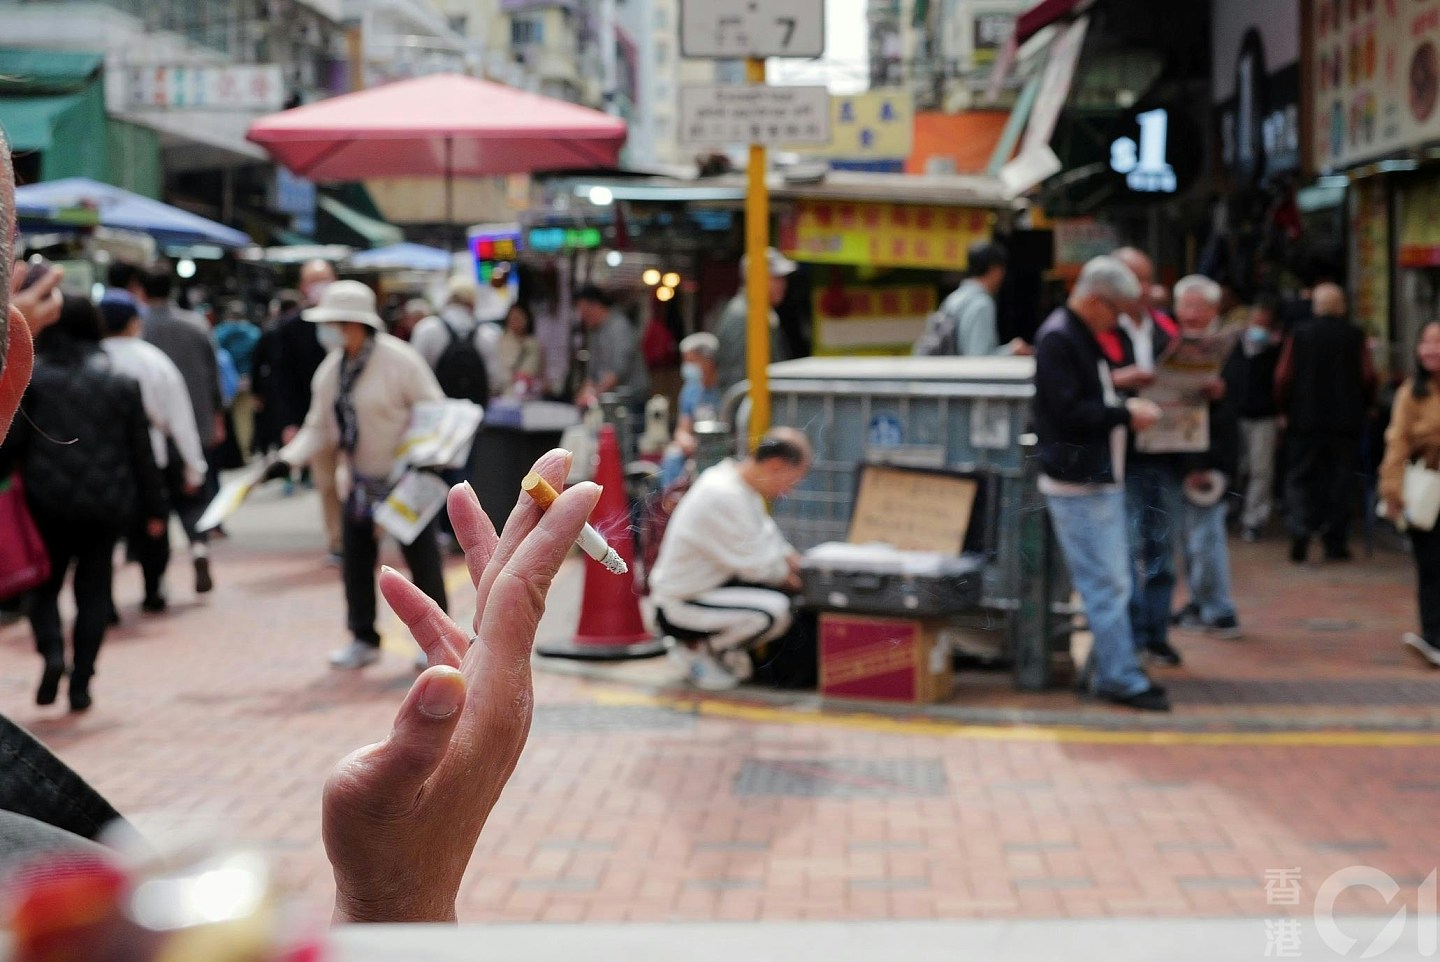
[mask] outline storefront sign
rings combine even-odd
[[[1166,159],[1169,146],[1169,112],[1162,108],[1148,111],[1137,116],[1139,131],[1138,141],[1127,136],[1118,138],[1112,143],[1110,164],[1113,170],[1125,176],[1127,185],[1133,191],[1140,193],[1174,194],[1178,185],[1174,169]]]
[[[831,142],[823,148],[802,148],[806,154],[848,160],[904,160],[912,153],[915,117],[912,93],[907,89],[879,89],[856,95],[832,97],[830,107]]]
[[[1398,196],[1396,207],[1398,218],[1398,261],[1400,266],[1408,268],[1440,266],[1440,180],[1433,179],[1404,185]]]
[[[528,250],[539,253],[552,253],[579,250],[590,250],[599,248],[603,241],[601,230],[593,227],[585,228],[537,227],[529,230],[527,237]]]
[[[926,319],[937,307],[935,288],[929,285],[879,286],[851,285],[816,290],[813,300],[814,334],[815,352],[820,355],[844,355],[865,354],[898,355],[909,354],[912,346],[923,332]]]
[[[681,143],[706,146],[756,144],[766,145],[799,144],[826,145],[830,140],[829,120],[830,104],[828,89],[822,86],[749,86],[685,85],[680,90]]]
[[[515,260],[523,245],[520,231],[516,229],[500,229],[498,230],[476,230],[469,235],[470,252],[478,263],[497,262],[507,262]]]
[[[1324,170],[1341,169],[1440,139],[1440,0],[1317,0],[1311,22],[1314,57],[1311,129],[1316,165]]]
[[[1387,340],[1389,333],[1391,274],[1390,247],[1390,219],[1385,178],[1372,177],[1356,181],[1350,188],[1350,276],[1352,280],[1353,294],[1351,304],[1353,319],[1371,335]]]
[[[994,63],[1000,51],[1013,33],[1015,18],[1013,14],[1001,12],[986,12],[977,14],[974,18],[972,44],[973,48],[972,63],[976,66],[988,66]]]
[[[274,64],[243,66],[192,66],[188,65],[133,67],[124,70],[125,106],[131,109],[192,109],[262,111],[275,111],[282,108],[286,96],[282,68]]]
[[[797,203],[792,238],[786,238],[787,252],[801,261],[884,267],[963,270],[970,245],[991,236],[993,215],[984,210],[887,203],[803,200]]]

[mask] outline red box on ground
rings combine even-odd
[[[874,699],[913,703],[934,703],[950,696],[953,682],[948,645],[940,641],[941,621],[826,613],[819,618],[819,689],[823,696]]]

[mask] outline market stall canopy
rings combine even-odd
[[[407,270],[443,272],[451,269],[452,255],[445,250],[412,243],[401,243],[358,253],[349,259],[346,266],[364,270]]]
[[[16,216],[24,220],[64,222],[74,223],[70,215],[77,210],[95,210],[102,226],[148,234],[163,244],[206,244],[229,248],[245,247],[251,243],[250,237],[242,232],[176,207],[98,181],[77,177],[22,186],[15,189]]]
[[[300,176],[323,182],[393,176],[472,177],[570,168],[614,167],[627,134],[624,121],[594,110],[488,81],[441,73],[336,97],[262,118],[251,125],[247,138],[265,147],[276,160]]]

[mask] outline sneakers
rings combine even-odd
[[[211,574],[209,560],[207,556],[194,557],[195,581],[195,590],[197,594],[206,594],[213,590],[214,585]]]
[[[65,671],[64,663],[56,664],[46,663],[36,695],[36,704],[40,706],[47,706],[53,704],[57,698],[59,685]]]
[[[1143,711],[1168,712],[1172,709],[1165,688],[1152,684],[1146,689],[1132,695],[1121,695],[1109,693],[1097,693],[1096,697],[1102,700]]]
[[[371,645],[355,639],[348,647],[332,652],[329,657],[330,664],[333,668],[350,670],[364,668],[377,662],[380,658],[380,651],[378,645]]]
[[[1199,608],[1191,604],[1186,607],[1172,617],[1172,625],[1179,630],[1188,632],[1203,633],[1207,627],[1200,615]]]
[[[740,682],[748,681],[754,675],[754,664],[748,651],[741,649],[730,649],[721,653],[718,660],[720,664]]]
[[[667,639],[667,658],[679,669],[690,684],[702,690],[715,692],[732,690],[739,686],[740,680],[717,661],[709,652],[693,649],[672,639]]]
[[[1413,633],[1405,633],[1402,637],[1402,643],[1409,647],[1413,652],[1433,667],[1440,667],[1440,649],[1433,645],[1417,634]]]

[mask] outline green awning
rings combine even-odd
[[[67,114],[81,105],[83,97],[79,95],[56,96],[0,97],[0,129],[4,130],[13,152],[46,151],[54,145],[56,129]]]
[[[15,94],[62,94],[78,92],[98,76],[104,65],[104,55],[39,49],[0,47],[0,95]]]
[[[339,201],[322,194],[317,199],[317,206],[326,214],[333,218],[346,228],[363,238],[371,247],[386,246],[402,242],[405,237],[400,229],[386,222],[370,217],[343,204]]]

